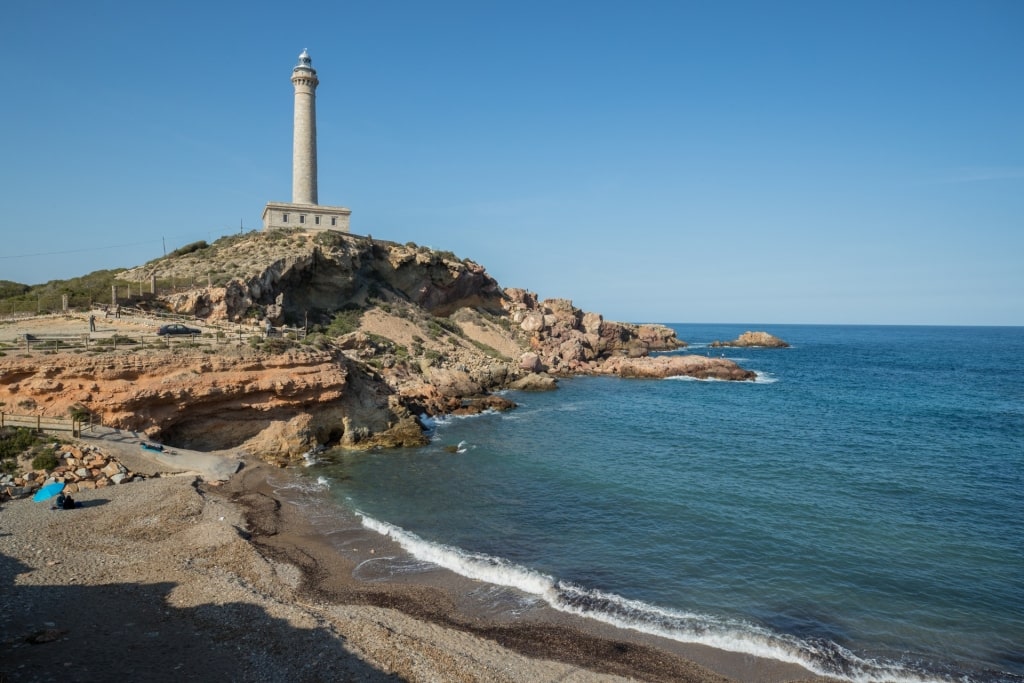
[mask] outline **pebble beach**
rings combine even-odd
[[[0,577],[5,607],[0,613],[0,680],[7,682],[62,680],[389,681],[725,681],[730,679],[684,658],[646,645],[599,637],[563,625],[494,626],[458,615],[450,595],[427,586],[360,584],[351,577],[352,565],[315,536],[301,517],[280,504],[267,485],[267,467],[258,463],[235,463],[243,470],[226,481],[208,480],[199,471],[177,472],[160,462],[136,456],[130,465],[148,478],[123,485],[82,491],[75,497],[83,506],[66,512],[26,498],[5,502],[0,510]],[[132,460],[127,444],[120,444],[125,457]]]

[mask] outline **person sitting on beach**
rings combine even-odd
[[[62,508],[66,510],[74,509],[76,507],[76,503],[71,495],[68,495],[64,497]]]
[[[61,492],[57,497],[55,503],[50,509],[63,509],[65,501],[65,495]]]

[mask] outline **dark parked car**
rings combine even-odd
[[[157,335],[197,335],[202,334],[200,330],[188,327],[179,323],[160,326]]]

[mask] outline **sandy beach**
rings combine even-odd
[[[242,462],[224,455],[195,454],[186,471],[137,452],[130,437],[88,440],[131,461],[133,469],[152,476],[144,481],[79,493],[83,508],[61,512],[27,499],[6,502],[0,510],[0,578],[5,604],[0,616],[0,681],[78,680],[385,681],[592,681],[637,680],[661,681],[794,680],[812,676],[800,668],[697,647],[660,643],[618,630],[562,616],[519,624],[483,619],[460,610],[459,580],[447,587],[354,579],[352,570],[359,558],[347,557],[321,537],[296,509],[280,503],[268,478],[276,470],[254,461]],[[359,553],[387,552],[388,539],[366,531]],[[242,470],[222,483],[216,466],[202,472],[204,462]]]

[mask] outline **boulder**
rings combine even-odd
[[[539,372],[542,368],[539,356],[533,352],[526,352],[521,356],[519,364],[520,369],[532,373]]]
[[[527,391],[547,391],[557,389],[557,379],[547,374],[531,373],[510,383],[509,388],[516,390]]]

